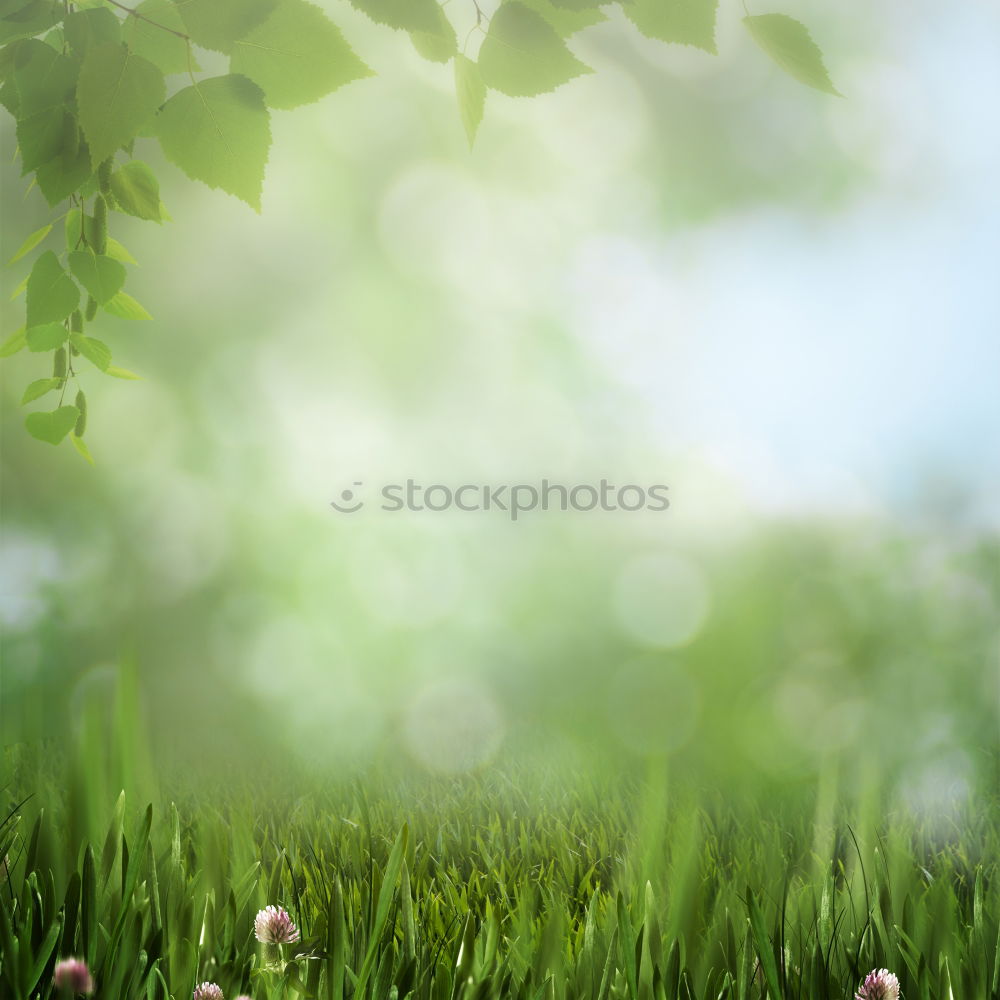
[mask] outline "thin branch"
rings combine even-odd
[[[190,36],[182,32],[170,28],[153,20],[147,16],[115,0],[106,0],[107,3],[125,12],[129,15],[152,26],[184,40],[190,44]]]

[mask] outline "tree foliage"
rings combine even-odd
[[[26,323],[0,346],[0,358],[25,350],[51,355],[52,376],[34,379],[23,396],[24,404],[56,399],[55,407],[29,414],[25,427],[38,439],[56,445],[69,437],[85,458],[86,399],[78,384],[86,363],[115,377],[138,377],[113,365],[110,347],[84,331],[100,324],[102,312],[133,320],[150,319],[148,312],[124,290],[131,255],[109,235],[108,224],[117,212],[160,224],[166,217],[155,174],[136,154],[139,141],[158,140],[167,159],[191,178],[235,196],[259,211],[271,142],[270,113],[311,103],[372,73],[323,9],[307,0],[144,0],[135,5],[114,0],[0,0],[0,102],[14,118],[22,173],[38,188],[57,218],[28,237],[9,263],[22,261],[52,239],[59,221],[64,222],[65,247],[40,251],[23,283]],[[349,0],[375,22],[409,35],[416,50],[430,61],[453,64],[458,115],[471,145],[475,140],[490,90],[516,97],[536,96],[592,71],[570,50],[569,38],[581,29],[601,21],[616,4],[645,36],[714,51],[718,0],[451,0],[451,7],[433,0]],[[818,48],[803,24],[781,13],[745,17],[751,36],[789,75],[821,91],[836,94]],[[212,76],[199,72],[199,48],[228,56],[228,73]],[[451,17],[463,3],[474,10],[476,29],[460,42]],[[75,404],[65,402],[73,386]]]

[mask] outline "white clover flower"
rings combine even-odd
[[[75,958],[68,958],[58,962],[54,968],[53,983],[57,990],[66,994],[83,995],[88,995],[94,992],[94,982],[85,961]]]
[[[259,911],[255,919],[255,935],[258,941],[268,944],[288,944],[298,942],[300,937],[299,931],[286,910],[279,906],[270,905]]]
[[[193,994],[193,1000],[224,1000],[224,995],[222,990],[216,983],[205,982],[195,987]]]
[[[900,985],[897,977],[884,968],[869,973],[855,995],[855,1000],[899,1000],[900,992]]]

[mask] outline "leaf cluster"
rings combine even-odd
[[[52,374],[34,380],[23,395],[25,404],[58,394],[56,408],[29,415],[25,427],[38,439],[55,445],[69,437],[85,457],[86,400],[81,389],[71,404],[65,397],[79,375],[79,357],[108,375],[136,377],[113,363],[110,347],[83,331],[103,314],[138,320],[151,318],[145,308],[124,290],[132,255],[108,234],[116,212],[158,224],[168,219],[153,169],[135,154],[141,140],[158,142],[166,158],[191,178],[234,195],[259,211],[271,140],[271,113],[313,102],[372,73],[322,8],[306,0],[142,0],[135,7],[116,0],[0,0],[0,102],[15,119],[21,170],[59,216],[27,238],[11,264],[34,252],[48,240],[57,222],[64,221],[67,239],[64,250],[44,249],[17,291],[26,293],[26,323],[0,346],[0,358],[24,350],[52,354]],[[606,18],[607,8],[617,3],[642,34],[715,52],[716,0],[502,0],[486,12],[477,0],[451,0],[474,8],[476,25],[461,45],[448,6],[433,0],[350,0],[375,22],[408,34],[417,51],[429,60],[453,65],[459,115],[471,145],[482,120],[488,91],[522,98],[547,92],[591,70],[568,47],[571,35]],[[746,17],[751,34],[775,61],[803,83],[835,94],[818,50],[803,25],[783,14]],[[209,51],[228,60],[227,73],[202,75],[198,64]],[[480,39],[475,57],[469,54],[477,32]]]

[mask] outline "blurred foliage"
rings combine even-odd
[[[604,533],[595,533],[593,514],[536,514],[534,523],[491,522],[464,530],[454,515],[380,515],[336,531],[318,515],[297,533],[269,521],[267,507],[232,508],[225,549],[210,554],[188,506],[159,512],[171,521],[159,541],[145,520],[59,550],[42,532],[51,523],[100,524],[100,500],[83,495],[69,512],[55,502],[8,547],[9,570],[24,584],[5,627],[3,725],[7,738],[38,739],[72,722],[87,705],[108,704],[122,664],[142,703],[133,724],[147,734],[156,759],[211,769],[237,761],[300,760],[337,773],[401,752],[433,770],[476,768],[505,746],[580,759],[673,759],[684,772],[728,785],[746,778],[793,783],[833,769],[848,791],[890,793],[929,809],[979,782],[984,749],[996,744],[998,701],[992,660],[998,600],[995,544],[981,541],[961,545],[855,528],[843,532],[781,526],[739,543],[677,547],[648,536],[657,515],[604,515]]]

